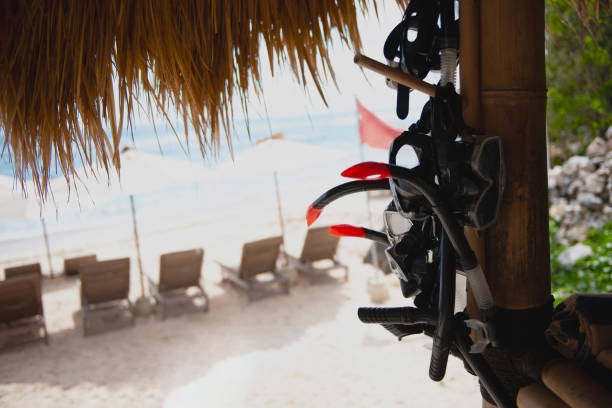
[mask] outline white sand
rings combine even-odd
[[[219,270],[213,259],[237,263],[242,242],[279,232],[272,220],[264,224],[246,220],[230,229],[221,221],[143,237],[144,268],[149,275],[156,275],[159,253],[196,246],[205,247],[204,284],[211,297],[210,313],[187,314],[161,321],[156,318],[138,319],[135,326],[85,338],[81,330],[77,281],[63,278],[44,281],[43,299],[51,345],[35,343],[0,352],[0,407],[161,407],[324,407],[328,406],[373,407],[445,406],[472,407],[480,404],[477,380],[465,372],[460,362],[451,357],[446,377],[441,383],[434,383],[427,378],[431,340],[422,335],[397,341],[381,327],[361,325],[356,316],[357,306],[369,305],[364,282],[374,272],[359,261],[368,243],[355,239],[343,239],[339,257],[350,266],[350,283],[331,282],[315,285],[302,281],[293,288],[290,296],[274,296],[248,304],[240,293],[219,283]],[[117,241],[94,249],[100,258],[132,256],[133,298],[139,295],[137,268],[131,241]],[[305,231],[303,220],[288,223],[287,245],[289,252],[298,253]],[[331,213],[320,225],[338,222],[366,223],[363,217],[347,219],[347,213]],[[390,276],[388,282],[392,297],[388,305],[406,305]]]

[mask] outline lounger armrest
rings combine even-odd
[[[239,273],[237,269],[225,265],[217,261],[215,261],[221,269],[223,278],[230,280],[241,287],[247,290],[251,288],[251,283],[244,280],[239,277]]]
[[[288,262],[288,267],[291,267],[299,270],[303,270],[307,268],[308,267],[306,263],[304,263],[298,258],[294,256],[287,253],[285,253],[286,258]]]
[[[237,273],[237,270],[234,268],[228,266],[220,262],[215,260],[214,262],[218,264],[222,271],[230,272],[233,273]]]

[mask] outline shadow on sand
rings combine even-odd
[[[303,282],[293,288],[290,295],[271,296],[248,304],[240,294],[224,285],[217,295],[211,296],[211,307],[209,313],[188,313],[162,321],[156,317],[137,319],[136,326],[83,338],[79,312],[75,311],[73,315],[75,326],[50,333],[50,346],[32,344],[5,350],[0,355],[0,384],[27,383],[46,383],[66,389],[82,383],[92,383],[111,388],[128,385],[145,388],[152,378],[159,376],[168,389],[187,383],[192,379],[206,374],[209,369],[222,360],[253,352],[280,348],[300,339],[309,327],[333,320],[346,298],[340,282],[329,280],[328,284],[311,286]],[[74,284],[54,280],[44,289],[54,291],[59,286]],[[24,364],[24,360],[36,362],[36,370]]]

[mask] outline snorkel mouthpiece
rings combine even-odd
[[[350,167],[342,172],[341,175],[348,178],[352,178],[364,180],[381,180],[389,178],[392,174],[386,164],[377,162],[363,162]]]

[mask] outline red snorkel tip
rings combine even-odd
[[[382,163],[374,162],[362,162],[347,169],[342,172],[341,175],[348,178],[352,178],[364,180],[380,180],[389,178],[391,175],[389,169],[386,164]]]
[[[317,208],[311,205],[308,209],[306,215],[306,217],[307,225],[310,226],[317,220],[320,215],[322,211],[322,209]]]
[[[333,236],[337,236],[341,237],[343,236],[358,237],[362,238],[366,236],[365,230],[363,228],[350,225],[346,224],[340,224],[338,225],[334,225],[329,227],[328,233]]]

